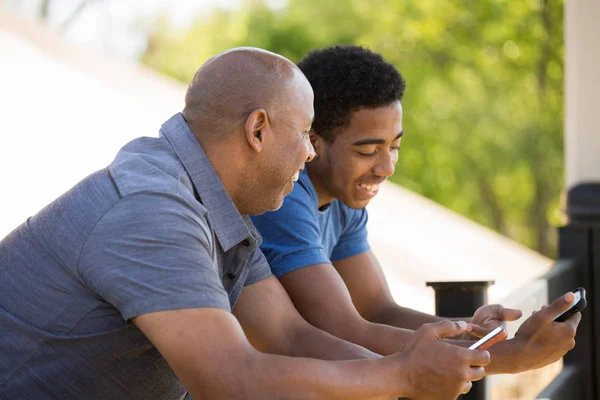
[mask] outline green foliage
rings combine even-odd
[[[216,10],[210,17],[200,20],[187,32],[176,32],[161,22],[150,38],[150,46],[142,59],[146,64],[187,83],[198,67],[210,56],[224,49],[239,46],[257,46],[279,53],[295,61],[311,49],[340,43],[364,45],[382,54],[399,68],[409,86],[403,102],[405,112],[404,127],[406,133],[394,181],[548,255],[552,255],[555,248],[551,222],[558,223],[558,199],[563,186],[563,91],[563,3],[559,0],[510,1],[506,0],[457,0],[445,2],[434,0],[370,0],[337,0],[333,2],[318,0],[289,0],[283,8],[271,9],[265,2],[252,0],[234,11]]]

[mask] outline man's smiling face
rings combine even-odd
[[[369,202],[379,192],[379,186],[385,179],[393,174],[403,133],[402,124],[402,107],[400,101],[395,101],[389,105],[375,108],[362,108],[352,113],[349,125],[335,131],[333,142],[329,143],[316,134],[313,141],[319,158],[307,165],[311,179],[319,195],[319,204],[325,204],[337,199],[349,207],[357,209],[366,207]]]

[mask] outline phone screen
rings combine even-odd
[[[477,349],[482,349],[482,350],[486,349],[498,341],[506,338],[507,334],[503,327],[497,327],[478,341],[468,348],[472,350]]]

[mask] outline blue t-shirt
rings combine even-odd
[[[269,263],[273,274],[279,277],[287,273],[303,267],[345,259],[369,250],[366,225],[368,217],[366,209],[352,209],[336,200],[319,211],[318,204],[318,195],[305,169],[301,174],[293,190],[285,199],[282,206],[279,210],[251,217],[254,224],[263,238],[261,248]]]

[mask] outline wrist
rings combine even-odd
[[[394,355],[385,357],[379,361],[383,363],[386,370],[381,376],[384,377],[385,383],[393,385],[389,388],[390,395],[394,398],[412,398],[412,389],[409,377],[408,376],[410,367],[406,355],[402,353],[399,353]]]
[[[523,341],[515,337],[515,338],[499,342],[492,346],[488,351],[490,352],[491,360],[490,364],[485,367],[486,371],[486,375],[505,374],[515,374],[520,373],[529,369],[522,363],[526,358],[526,346]]]

